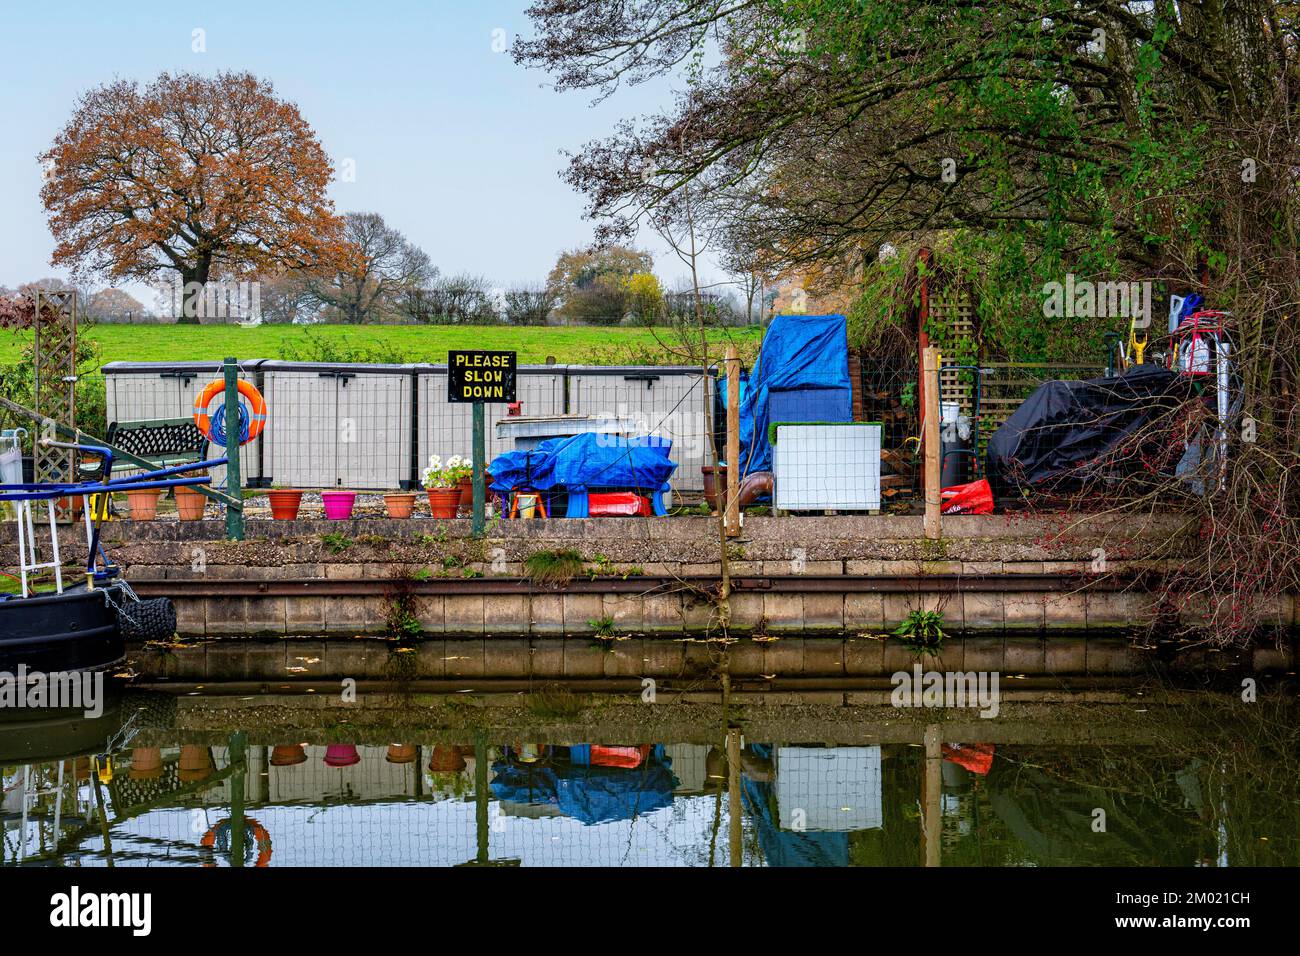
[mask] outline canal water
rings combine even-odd
[[[1007,707],[993,720],[948,712],[905,714],[889,706],[828,705],[826,695],[720,709],[682,703],[679,714],[638,734],[619,715],[635,714],[636,697],[559,706],[552,700],[478,709],[464,698],[414,700],[395,710],[376,705],[355,721],[308,698],[234,696],[212,689],[185,697],[127,694],[97,719],[67,714],[0,723],[5,865],[118,866],[658,866],[1222,866],[1300,864],[1300,796],[1293,692],[1246,705],[1234,696],[1198,694],[1156,701],[1147,696]]]

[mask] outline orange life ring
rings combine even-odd
[[[245,817],[245,833],[252,836],[252,845],[245,852],[255,847],[257,852],[254,867],[265,867],[269,865],[273,850],[271,840],[268,831],[255,818]],[[232,821],[228,819],[217,824],[208,830],[200,841],[200,846],[217,851],[229,853],[230,832]],[[205,866],[214,866],[216,863],[206,863]]]
[[[249,403],[249,411],[248,438],[240,444],[249,443],[261,434],[267,419],[265,399],[251,382],[239,380],[237,386],[239,392]],[[213,442],[211,420],[207,409],[213,398],[225,391],[225,383],[223,379],[217,379],[206,386],[199,395],[194,404],[193,415],[196,426],[209,442]]]

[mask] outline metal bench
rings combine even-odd
[[[209,444],[191,418],[165,419],[117,422],[109,423],[107,440],[114,449],[134,456],[136,468],[143,468],[142,461],[158,469],[205,460]],[[98,480],[102,478],[102,462],[97,461],[93,464],[79,464],[77,469],[81,480]],[[106,505],[108,510],[100,517],[106,518],[114,513],[111,502],[92,500],[92,508],[98,509]],[[133,470],[128,468],[119,470],[129,473]]]
[[[159,468],[205,460],[209,444],[191,417],[181,418],[118,422],[110,423],[107,435],[108,442],[116,448],[148,461]]]

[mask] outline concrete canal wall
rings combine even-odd
[[[879,682],[919,664],[926,671],[1000,673],[1004,678],[1001,693],[1011,693],[1033,678],[1132,679],[1152,672],[1154,654],[1117,635],[986,635],[948,638],[939,653],[918,658],[901,640],[878,637],[786,636],[768,639],[739,638],[729,642],[632,636],[604,645],[587,639],[494,637],[474,639],[427,638],[404,646],[378,639],[204,640],[169,646],[134,647],[129,654],[131,668],[144,680],[205,685],[249,684],[251,690],[321,682],[320,693],[337,696],[340,680],[442,684],[485,690],[506,681],[513,690],[544,688],[552,684],[576,684],[637,693],[646,677],[680,687],[711,686],[724,670],[736,686],[766,691],[803,686],[805,682],[874,686],[887,699],[889,687]],[[1191,651],[1163,664],[1171,672],[1279,673],[1294,669],[1295,649],[1291,644],[1219,652]]]
[[[498,521],[477,541],[464,520],[250,521],[246,542],[224,542],[221,522],[111,522],[104,530],[114,556],[142,597],[169,595],[176,603],[182,638],[393,636],[395,608],[408,637],[541,639],[608,634],[696,638],[719,633],[717,609],[710,597],[719,579],[716,523],[706,517]],[[917,609],[942,610],[948,632],[1017,636],[1145,627],[1151,621],[1162,576],[1175,573],[1189,533],[1180,516],[1108,517],[1084,516],[1028,517],[1012,515],[946,518],[940,541],[924,540],[919,516],[750,517],[727,551],[735,590],[730,601],[732,635],[849,637],[890,631]],[[542,584],[528,576],[524,562],[539,551],[569,551],[581,556],[584,571],[565,584]],[[1268,603],[1266,622],[1282,629],[1296,628],[1296,601],[1285,595]]]

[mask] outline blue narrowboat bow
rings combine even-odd
[[[163,489],[209,483],[209,475],[182,477],[186,474],[226,464],[227,459],[221,458],[137,473],[123,478],[112,478],[113,454],[107,447],[41,440],[39,444],[101,459],[93,479],[67,483],[23,483],[19,435],[6,435],[12,447],[0,453],[0,492],[0,502],[12,502],[18,534],[20,594],[0,596],[0,672],[17,673],[21,666],[29,672],[96,670],[114,666],[124,658],[126,640],[168,639],[175,632],[175,613],[169,598],[141,601],[110,560],[101,540],[102,510],[90,508],[90,497],[141,489]],[[83,580],[64,586],[54,511],[58,499],[83,497],[87,548]],[[46,502],[51,542],[51,561],[39,563],[34,537],[33,504]],[[36,593],[29,583],[29,572],[52,569],[55,581],[54,592]]]

